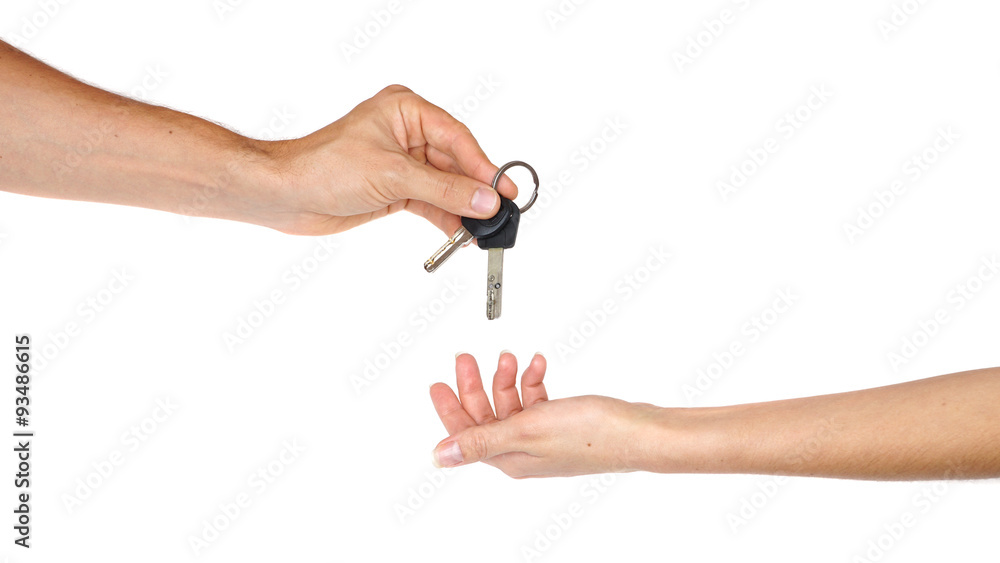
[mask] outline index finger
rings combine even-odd
[[[416,113],[419,117],[420,129],[428,145],[452,159],[459,170],[465,175],[487,184],[492,184],[499,167],[491,162],[467,126],[459,121],[446,111],[418,96],[414,96],[415,100],[419,100]],[[518,188],[505,174],[498,184],[498,190],[503,196],[513,200],[518,196]]]

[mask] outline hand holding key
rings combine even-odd
[[[402,86],[390,86],[361,104],[340,120],[308,136],[290,141],[274,141],[271,150],[282,158],[278,169],[284,173],[283,195],[306,209],[296,209],[294,214],[279,214],[294,222],[294,227],[282,229],[301,234],[323,234],[341,231],[400,210],[406,210],[423,217],[447,233],[455,232],[462,216],[490,217],[499,206],[499,194],[515,198],[518,190],[512,181],[502,175],[490,185],[497,169],[489,160],[467,127],[446,112]]]
[[[467,127],[441,109],[400,85],[389,86],[333,123],[303,137],[276,141],[252,139],[198,117],[117,96],[80,82],[0,41],[0,99],[5,107],[18,107],[18,112],[0,112],[0,153],[3,165],[0,190],[38,196],[129,205],[189,215],[243,221],[298,235],[323,235],[340,232],[403,209],[422,216],[449,234],[459,227],[461,216],[491,217],[500,205],[498,193],[516,198],[516,186],[507,178],[491,189],[489,183],[498,168],[490,162]],[[69,162],[66,155],[75,156],[80,132],[113,127],[115,135],[106,135],[94,156]]]
[[[440,249],[425,262],[424,267],[427,272],[433,272],[459,248],[465,247],[475,236],[480,248],[488,250],[487,289],[487,319],[492,320],[500,317],[502,306],[503,267],[503,254],[505,249],[514,248],[521,213],[529,210],[537,198],[539,183],[537,174],[531,166],[521,161],[513,161],[500,168],[493,180],[494,189],[505,172],[515,166],[525,167],[531,172],[535,186],[530,199],[524,207],[519,209],[513,201],[502,196],[499,210],[492,218],[483,219],[462,218],[462,225]]]

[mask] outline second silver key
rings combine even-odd
[[[478,239],[479,246],[488,251],[487,285],[487,303],[486,312],[488,320],[494,320],[500,317],[502,310],[503,278],[503,270],[504,250],[514,247],[520,218],[520,213],[518,209],[510,200],[506,200],[510,214],[500,230],[487,237]]]
[[[487,294],[487,316],[488,320],[496,320],[501,314],[502,304],[503,260],[504,248],[488,248]]]
[[[425,262],[424,267],[427,272],[433,272],[453,254],[458,249],[463,247],[471,241],[473,237],[471,233],[464,227],[460,227],[444,245],[439,249]]]

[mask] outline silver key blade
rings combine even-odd
[[[489,248],[488,253],[487,294],[487,316],[488,320],[494,320],[500,317],[502,306],[503,260],[504,248]]]
[[[445,244],[434,253],[424,264],[424,268],[428,273],[432,273],[454,253],[458,249],[463,247],[472,240],[473,237],[465,227],[460,227]]]

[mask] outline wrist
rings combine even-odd
[[[239,135],[230,140],[214,159],[208,174],[197,188],[185,214],[216,217],[250,223],[282,230],[289,221],[295,209],[283,187],[283,176],[280,172],[280,158],[276,143],[254,140]]]
[[[744,470],[746,451],[732,407],[706,408],[666,408],[654,407],[643,415],[640,444],[644,444],[637,462],[639,470],[661,473],[732,473]]]
[[[293,179],[302,177],[301,171],[295,171],[293,160],[296,140],[280,141],[263,141],[242,137],[233,142],[217,162],[215,175],[202,189],[202,194],[199,200],[212,210],[211,216],[254,224],[274,229],[288,234],[307,235],[317,234],[309,228],[315,206],[303,197],[310,191]]]

